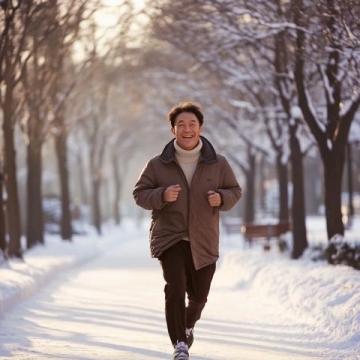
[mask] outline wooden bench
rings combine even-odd
[[[279,238],[283,234],[291,230],[291,223],[279,223],[277,224],[246,224],[241,227],[241,231],[249,245],[251,245],[252,241],[257,238],[261,239],[265,239],[266,241],[264,245],[264,250],[270,250],[270,239],[274,237]]]

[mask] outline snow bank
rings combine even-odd
[[[23,260],[18,260],[12,259],[7,262],[0,263],[0,316],[19,302],[28,298],[39,290],[43,286],[50,282],[57,274],[83,264],[106,252],[111,250],[115,242],[124,241],[124,239],[129,239],[136,233],[145,233],[147,224],[136,223],[130,219],[125,219],[122,223],[121,228],[108,224],[103,227],[103,236],[99,237],[89,227],[87,235],[81,236],[74,236],[71,242],[61,240],[59,236],[51,235],[46,235],[45,244],[37,246],[25,252]]]
[[[100,239],[95,235],[85,237],[81,236],[75,236],[72,242],[62,241],[58,236],[46,236],[45,245],[43,246],[39,245],[26,252],[23,260],[16,260],[12,259],[7,262],[2,263],[0,267],[0,277],[1,281],[0,288],[0,315],[4,313],[17,303],[29,297],[33,294],[43,285],[47,283],[58,273],[83,263],[90,260],[96,256],[101,252]]]
[[[324,262],[313,262],[305,257],[297,261],[288,259],[287,255],[279,254],[274,245],[270,252],[264,253],[260,244],[249,249],[244,243],[241,234],[222,237],[222,250],[214,286],[220,291],[219,302],[215,304],[214,314],[218,315],[225,299],[235,299],[240,308],[263,310],[265,317],[270,310],[270,318],[260,320],[274,324],[273,328],[279,325],[296,324],[300,326],[293,331],[298,340],[290,341],[290,345],[301,349],[309,347],[311,351],[321,352],[321,357],[329,359],[355,359],[354,354],[360,354],[360,272],[347,266],[332,266]],[[117,248],[115,243],[121,242],[122,266],[134,268],[150,257],[147,244],[148,220],[136,223],[131,220],[125,220],[120,228],[107,228],[101,239],[94,235],[83,237],[75,237],[73,243],[64,242],[54,236],[46,238],[46,245],[37,247],[25,253],[24,261],[12,260],[0,266],[0,315],[18,302],[30,296],[59,273],[79,265],[107,252],[111,253]],[[323,228],[311,222],[309,234],[313,243],[326,238]],[[354,226],[353,236],[358,238],[358,226]],[[259,319],[251,319],[251,312],[248,321],[255,324]],[[231,317],[225,310],[222,318]],[[215,301],[216,290],[212,296]],[[339,352],[346,357],[337,356]],[[302,332],[301,326],[307,329]],[[128,276],[125,271],[124,277]]]
[[[245,291],[255,294],[257,298],[270,300],[276,305],[276,309],[290,317],[294,317],[301,320],[304,324],[320,329],[325,329],[325,338],[335,349],[360,347],[360,281],[359,272],[347,266],[332,266],[322,262],[316,263],[304,259],[296,261],[287,259],[271,252],[266,254],[260,249],[250,249],[245,251],[231,251],[225,255],[220,268],[222,279],[227,279],[227,286],[234,291]]]

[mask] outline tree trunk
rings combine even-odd
[[[42,192],[41,189],[42,161],[41,153],[42,149],[42,144],[33,140],[28,143],[27,150],[27,166],[28,170],[27,181],[27,248],[31,248],[38,243],[44,243],[43,226]]]
[[[328,1],[327,25],[328,38],[332,40],[331,50],[328,54],[326,72],[327,80],[333,94],[332,102],[327,95],[325,99],[327,105],[326,132],[323,131],[319,125],[317,116],[313,111],[306,89],[304,72],[305,62],[306,33],[300,27],[306,28],[304,13],[304,5],[302,0],[297,0],[294,5],[294,22],[299,27],[296,32],[295,78],[299,101],[299,105],[302,110],[304,118],[316,140],[320,150],[324,167],[325,185],[325,209],[327,225],[327,232],[329,241],[336,234],[344,235],[344,226],[342,221],[341,204],[341,182],[345,159],[345,150],[352,121],[360,105],[360,96],[358,96],[352,101],[345,114],[341,114],[341,98],[342,82],[339,81],[340,65],[343,60],[340,57],[343,52],[342,44],[337,35],[338,30],[335,21],[338,13],[333,1]]]
[[[114,194],[113,213],[113,217],[116,225],[119,225],[121,221],[120,209],[120,205],[121,183],[121,176],[119,170],[119,161],[117,156],[113,156],[112,159],[113,168],[114,182]]]
[[[288,197],[288,171],[287,164],[283,164],[281,160],[281,155],[278,155],[276,160],[277,166],[278,181],[279,189],[279,222],[285,222],[285,223],[289,222],[289,218]]]
[[[89,199],[88,190],[88,184],[85,179],[87,178],[82,174],[86,174],[86,169],[84,164],[83,155],[82,156],[81,150],[79,150],[76,156],[78,168],[77,174],[78,178],[78,184],[80,192],[80,200],[82,204],[88,204],[90,203]]]
[[[249,167],[246,172],[246,181],[245,204],[245,208],[244,221],[246,224],[254,222],[255,218],[255,188],[256,164],[255,155],[248,151],[248,157],[247,155]]]
[[[14,138],[14,109],[13,86],[8,83],[6,89],[5,100],[3,112],[3,125],[4,147],[4,169],[7,198],[6,205],[6,214],[9,237],[8,253],[10,257],[22,257],[21,240],[21,221],[19,201],[17,176],[16,169],[16,154]]]
[[[319,211],[319,206],[324,203],[323,198],[323,187],[324,185],[322,180],[323,176],[322,168],[319,169],[319,164],[322,161],[318,155],[314,158],[308,158],[305,164],[304,171],[305,174],[309,174],[309,176],[305,176],[305,183],[304,185],[306,190],[305,194],[306,214],[314,215],[318,215]]]
[[[262,212],[265,213],[266,211],[266,188],[265,184],[266,180],[265,169],[266,163],[265,158],[266,157],[262,156],[260,161],[259,172],[259,188],[258,186],[259,192],[259,204]]]
[[[95,174],[92,176],[94,176],[92,180],[92,204],[93,224],[96,229],[98,234],[101,235],[102,233],[101,225],[102,225],[101,207],[100,200],[100,195],[101,181],[99,177]]]
[[[4,177],[2,171],[0,174],[0,249],[2,252],[4,256],[5,256],[7,248],[6,239],[6,225],[4,209],[3,188]]]
[[[303,156],[301,150],[299,141],[296,135],[296,128],[293,126],[290,127],[290,148],[291,172],[293,189],[292,194],[292,204],[291,208],[292,218],[292,227],[293,241],[292,258],[296,259],[300,257],[308,246],[306,226],[305,201],[304,194]]]
[[[348,219],[347,223],[348,227],[351,227],[354,214],[353,195],[353,165],[352,152],[352,148],[351,143],[347,143],[347,170],[348,190]]]
[[[67,159],[67,136],[65,132],[59,129],[59,133],[55,137],[55,145],[58,163],[58,168],[60,184],[61,192],[61,208],[62,212],[61,221],[61,236],[63,240],[72,240],[72,228],[71,217],[70,200],[69,177]],[[61,126],[65,126],[64,124]]]
[[[337,234],[344,235],[344,226],[342,221],[341,202],[341,189],[344,160],[344,151],[339,151],[343,149],[338,149],[338,151],[333,150],[332,152],[328,154],[327,158],[323,159],[325,178],[325,208],[328,239],[330,239]]]

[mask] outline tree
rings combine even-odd
[[[261,33],[256,33],[252,29],[242,30],[242,26],[246,26],[246,19],[241,17],[246,14],[245,9],[233,1],[223,2],[212,2],[205,0],[197,2],[187,1],[185,5],[169,3],[159,5],[156,9],[160,13],[155,13],[158,20],[159,16],[163,21],[156,20],[153,25],[155,35],[194,57],[201,65],[206,67],[210,73],[216,73],[224,87],[232,87],[240,97],[236,99],[239,103],[248,101],[253,107],[258,108],[263,115],[257,119],[263,121],[273,148],[276,154],[276,163],[279,185],[279,222],[289,222],[288,199],[287,140],[287,130],[284,126],[284,120],[280,118],[272,90],[268,91],[269,81],[272,81],[266,62],[271,55],[268,42],[264,44],[261,55],[266,51],[265,56],[259,56],[257,46]],[[252,135],[247,137],[255,146],[253,131],[251,131]],[[235,119],[231,115],[227,121],[234,123]],[[240,128],[233,124],[234,131]],[[244,127],[239,131],[244,134]],[[266,39],[271,35],[267,34],[264,38]],[[186,13],[192,15],[182,16]],[[244,117],[237,117],[238,120]]]
[[[324,170],[325,192],[325,207],[328,239],[337,234],[344,234],[341,209],[341,187],[345,158],[345,153],[350,128],[360,104],[359,79],[359,52],[358,43],[360,34],[357,20],[360,14],[360,7],[351,1],[320,1],[315,5],[299,0],[294,0],[293,5],[294,22],[297,26],[295,42],[296,54],[294,72],[299,104],[306,122],[317,143],[322,159]],[[316,87],[311,86],[314,78],[322,82],[323,91]],[[314,101],[315,95],[319,98],[318,102],[322,108],[316,111],[314,107]],[[309,14],[315,21],[310,22]]]
[[[61,235],[64,240],[71,240],[72,236],[72,228],[70,204],[70,192],[67,147],[69,125],[65,118],[66,114],[66,104],[69,97],[74,88],[76,82],[79,78],[79,74],[76,73],[75,66],[72,62],[66,60],[71,58],[71,50],[79,34],[80,24],[92,14],[92,10],[86,12],[87,8],[86,1],[78,1],[67,8],[61,10],[59,6],[54,7],[55,15],[56,29],[49,40],[50,52],[50,56],[54,60],[53,64],[54,78],[51,94],[51,103],[54,115],[54,119],[52,129],[55,141],[55,149],[57,157],[61,199]],[[79,67],[79,72],[87,62],[85,58]],[[73,77],[66,76],[69,71]]]
[[[278,92],[278,96],[287,120],[289,137],[289,141],[292,183],[293,187],[291,204],[293,244],[292,255],[293,258],[299,258],[308,245],[305,218],[305,208],[304,175],[303,164],[304,152],[302,152],[300,138],[298,134],[302,127],[301,118],[297,109],[294,105],[295,91],[291,73],[290,63],[291,53],[289,49],[289,43],[287,31],[283,30],[274,36],[275,47],[273,64],[274,64],[275,75],[274,80],[275,86]],[[284,11],[280,1],[277,1],[277,7],[279,15],[284,15]]]
[[[23,75],[21,79],[23,86],[24,96],[26,103],[27,116],[24,120],[23,125],[27,138],[27,227],[26,231],[27,243],[29,249],[38,243],[43,243],[44,239],[42,197],[42,150],[44,142],[48,136],[51,125],[53,121],[53,115],[49,94],[51,94],[56,76],[54,69],[54,62],[51,41],[55,40],[53,35],[57,32],[56,13],[56,0],[51,2],[40,4],[29,30],[27,37],[28,50],[32,51],[32,55],[29,61],[25,66]]]
[[[4,143],[4,170],[6,194],[7,194],[6,211],[9,237],[8,254],[12,257],[22,257],[22,252],[20,240],[21,236],[21,218],[19,202],[18,185],[16,170],[16,151],[14,138],[15,126],[22,103],[20,99],[16,97],[16,92],[25,66],[32,53],[25,54],[25,40],[31,20],[36,10],[35,2],[31,1],[14,3],[13,1],[8,1],[2,5],[0,12],[1,35],[0,42],[0,105],[3,113],[2,120]]]
[[[116,35],[101,47],[99,45],[99,39],[96,33],[96,27],[94,23],[90,24],[87,35],[87,46],[86,51],[89,65],[83,70],[82,79],[77,85],[76,107],[75,111],[83,114],[78,120],[75,125],[85,142],[87,148],[89,177],[90,181],[92,217],[92,222],[99,234],[101,234],[103,218],[102,205],[102,192],[107,169],[106,165],[107,153],[111,151],[111,145],[114,137],[118,136],[123,129],[123,123],[117,121],[118,116],[113,116],[117,109],[113,104],[122,104],[119,106],[128,106],[126,100],[115,97],[113,89],[117,87],[117,83],[125,81],[128,62],[133,61],[132,50],[127,44],[133,19],[132,6],[128,1],[122,1],[119,5],[119,27]],[[115,191],[115,198],[118,199],[120,182],[117,166],[118,164],[113,158],[112,163],[115,168],[115,177],[118,181]],[[129,117],[129,108],[127,108],[127,115],[123,118]],[[125,93],[122,97],[127,99]]]
[[[7,246],[6,241],[6,233],[5,218],[4,207],[5,207],[3,194],[4,182],[4,178],[2,170],[2,165],[1,163],[0,178],[0,255],[5,256],[6,256],[6,250]]]

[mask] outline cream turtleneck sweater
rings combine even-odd
[[[174,141],[175,155],[176,159],[184,173],[187,180],[189,187],[194,173],[200,156],[200,152],[203,144],[200,138],[199,143],[195,148],[191,150],[187,150],[183,149],[178,145],[176,141]]]

